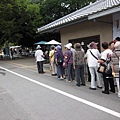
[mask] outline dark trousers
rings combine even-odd
[[[87,66],[88,77],[88,82],[91,82],[91,77],[88,65]]]
[[[44,72],[43,69],[43,61],[37,61],[37,63],[38,73],[43,73]]]
[[[59,77],[64,75],[65,74],[64,69],[62,65],[63,64],[58,64],[57,67],[57,76]]]
[[[85,84],[84,71],[84,65],[76,65],[76,71],[75,69],[76,77],[76,81],[78,85],[80,85],[80,81],[81,79],[81,83],[84,84]]]
[[[67,70],[67,74],[69,82],[72,78],[73,81],[74,79],[73,66],[73,63],[68,63]]]
[[[110,87],[111,91],[115,92],[115,89],[114,82],[113,78],[105,78],[108,77],[112,77],[114,76],[110,75],[109,76],[105,74],[103,74],[103,81],[104,83],[105,91],[109,92],[109,85],[110,83]]]

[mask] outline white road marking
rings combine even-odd
[[[86,100],[73,95],[66,92],[60,90],[52,87],[48,85],[42,83],[34,80],[32,79],[17,73],[7,69],[0,66],[0,68],[1,68],[13,74],[25,79],[39,85],[49,89],[63,95],[73,99],[80,102],[90,106],[97,109],[105,112],[112,115],[117,117],[120,118],[120,113],[114,111],[99,105]]]

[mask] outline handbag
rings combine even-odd
[[[108,75],[112,74],[112,69],[110,63],[108,63],[106,67],[105,72],[104,74]]]
[[[100,67],[99,65],[97,72],[99,73],[103,73],[101,74],[105,73],[106,67],[106,65],[102,63],[100,63]]]
[[[58,65],[62,65],[63,63],[63,59],[61,55],[58,55],[58,60],[57,61]]]
[[[100,63],[100,67],[99,65],[97,72],[100,73],[108,75],[112,74],[112,69],[109,61],[109,63],[104,62],[106,63]]]
[[[63,59],[61,58],[59,58],[57,62],[58,62],[59,65],[62,65],[63,63]]]

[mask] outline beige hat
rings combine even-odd
[[[74,48],[77,50],[81,50],[81,44],[79,43],[75,43]]]

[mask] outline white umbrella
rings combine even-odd
[[[59,44],[61,44],[61,43],[54,40],[52,40],[50,41],[44,44],[56,45]]]

